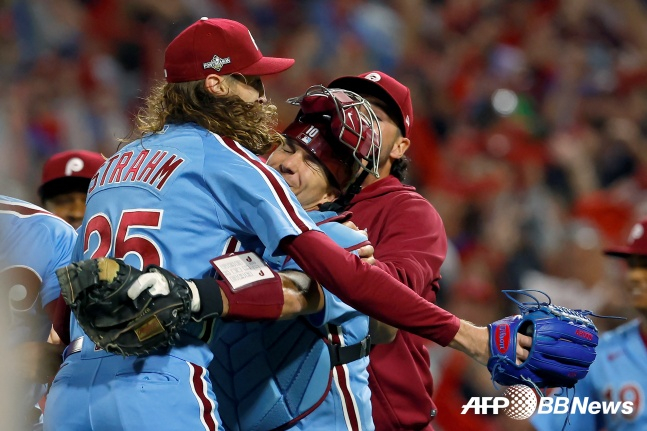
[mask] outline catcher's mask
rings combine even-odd
[[[295,98],[287,99],[289,103],[300,106],[300,110],[295,120],[284,130],[283,134],[311,152],[326,168],[342,192],[359,172],[358,165],[363,170],[377,177],[381,143],[381,131],[378,119],[367,101],[357,94],[347,90],[329,89],[320,85],[309,87],[304,95]]]

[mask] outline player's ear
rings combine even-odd
[[[391,150],[390,155],[391,158],[396,160],[402,158],[410,145],[410,140],[404,137],[400,137],[394,144]]]
[[[230,89],[225,76],[214,74],[209,74],[205,79],[205,87],[207,91],[216,96],[225,96],[229,93]]]

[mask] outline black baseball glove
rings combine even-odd
[[[149,265],[142,272],[118,259],[100,258],[82,261],[60,268],[56,271],[64,299],[74,313],[79,324],[95,344],[109,352],[124,355],[143,355],[163,347],[173,344],[177,337],[178,330],[188,323],[191,317],[191,306],[192,292],[185,280],[158,266]],[[168,286],[168,291],[158,295],[152,295],[149,289],[137,293],[133,300],[128,292],[141,275],[156,272],[163,276]]]

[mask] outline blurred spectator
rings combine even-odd
[[[91,180],[105,160],[101,154],[83,150],[60,152],[48,159],[43,168],[41,183],[38,192],[44,209],[49,211],[66,221],[76,229],[81,225],[85,214],[87,193]]]

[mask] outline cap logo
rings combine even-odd
[[[82,171],[84,167],[84,163],[83,160],[77,157],[73,157],[67,161],[65,168],[65,175],[70,177],[73,173]]]
[[[638,223],[638,224],[634,225],[630,233],[629,238],[629,242],[632,243],[644,236],[644,228],[642,224]]]
[[[258,52],[259,50],[259,49],[251,33],[252,32],[248,30],[249,35],[252,42],[257,50]]]
[[[222,58],[221,59],[218,55],[214,55],[211,61],[206,63],[203,63],[203,69],[213,68],[215,70],[219,72],[225,64],[230,64],[231,62],[230,57]]]
[[[377,82],[381,80],[381,75],[377,74],[379,73],[371,72],[373,73],[370,73],[363,78],[376,82]]]
[[[410,125],[410,119],[408,115],[407,115],[405,119],[405,122],[408,128]]]
[[[297,139],[307,145],[308,144],[319,134],[319,130],[315,127],[314,126],[310,126],[307,131],[300,133]]]
[[[312,137],[311,137],[304,133],[301,133],[296,139],[302,142],[306,145],[310,143],[312,141]]]

